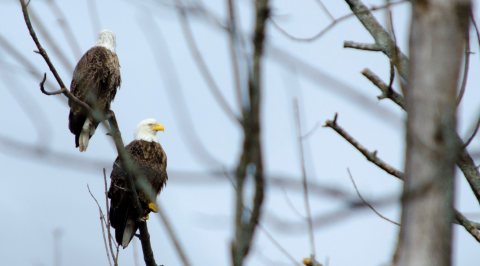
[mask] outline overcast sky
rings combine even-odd
[[[117,34],[117,53],[121,63],[122,85],[112,106],[116,114],[125,143],[132,141],[134,128],[140,120],[153,116],[167,127],[158,137],[168,156],[169,182],[159,198],[193,265],[229,265],[233,219],[234,189],[226,177],[204,174],[210,171],[235,168],[242,144],[240,128],[224,111],[216,100],[195,63],[181,28],[178,14],[168,1],[95,1],[100,20],[97,26],[88,1],[56,0],[56,5],[66,19],[78,49],[66,38],[62,28],[65,22],[48,1],[32,0],[30,6],[33,22],[41,41],[66,84],[70,83],[72,70],[81,55],[93,45],[100,29],[108,28]],[[37,87],[43,72],[47,72],[50,90],[59,89],[43,59],[33,52],[36,48],[28,33],[18,1],[0,0],[0,15],[0,164],[2,171],[0,178],[0,265],[54,265],[54,232],[60,232],[60,265],[107,265],[97,208],[87,189],[87,184],[103,206],[105,201],[102,168],[106,168],[108,175],[116,155],[113,144],[103,129],[98,130],[84,154],[74,148],[74,136],[68,131],[68,110],[64,96],[44,96]],[[262,109],[264,161],[267,175],[300,181],[301,171],[292,100],[298,98],[303,132],[316,128],[304,142],[308,177],[314,183],[330,186],[356,195],[347,173],[349,167],[363,196],[370,200],[398,197],[401,191],[401,183],[374,166],[329,128],[317,127],[338,113],[338,123],[370,150],[377,150],[379,156],[399,169],[403,169],[404,136],[402,111],[387,100],[377,101],[378,91],[359,72],[368,67],[387,82],[389,75],[389,63],[384,54],[344,49],[343,41],[372,42],[371,37],[354,17],[338,24],[322,37],[312,42],[292,41],[270,24],[267,29],[267,48]],[[315,232],[316,254],[319,261],[335,265],[384,265],[390,261],[396,242],[398,227],[381,219],[371,211],[364,209],[317,227]],[[254,248],[248,260],[248,265],[293,265],[266,235],[271,236],[299,262],[310,254],[308,235],[302,217],[304,210],[302,191],[291,187],[269,186],[261,224],[265,231],[258,230]],[[234,88],[227,34],[210,20],[192,17],[189,21],[197,44],[223,96],[236,114],[240,111]],[[285,30],[298,37],[312,37],[331,22],[316,0],[289,1],[272,1],[273,20]],[[479,46],[472,40],[472,53],[467,91],[459,110],[459,130],[461,137],[467,135],[479,111]],[[158,216],[151,215],[148,223],[156,261],[167,266],[181,264]],[[479,245],[463,228],[455,226],[454,257],[455,265],[476,265],[480,259]],[[458,174],[456,207],[472,219],[480,219],[478,204],[460,173]],[[395,31],[400,47],[407,53],[409,18],[409,4],[400,4],[394,8]],[[314,216],[319,217],[345,208],[346,201],[312,193],[310,199]],[[237,1],[243,33],[249,36],[253,19],[252,1]],[[318,70],[316,74],[287,62],[274,49],[283,49]],[[205,7],[222,20],[226,18],[226,1],[204,0]],[[335,18],[350,12],[344,1],[323,1]],[[400,220],[399,204],[379,205],[380,212],[396,221]],[[120,265],[134,265],[134,245],[120,252]],[[480,151],[478,137],[471,145],[471,151]],[[370,7],[384,2],[365,0]],[[50,36],[39,30],[39,20]],[[377,16],[381,22],[386,22],[380,11]],[[14,48],[7,50],[4,39]],[[137,241],[138,255],[142,252]]]

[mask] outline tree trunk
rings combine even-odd
[[[456,94],[463,49],[468,28],[470,12],[470,0],[418,0],[412,2],[413,7],[410,40],[410,48],[409,83],[406,97],[408,116],[406,138],[407,142],[404,190],[402,201],[402,224],[394,264],[398,266],[427,265],[441,266],[451,265],[451,251],[454,189],[453,185],[455,162],[458,155],[459,145],[455,138],[456,116]]]

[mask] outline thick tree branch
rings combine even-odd
[[[264,186],[264,179],[261,137],[261,124],[260,120],[261,102],[262,67],[265,37],[266,22],[269,16],[269,0],[259,0],[255,2],[256,20],[254,25],[253,46],[254,48],[252,62],[253,68],[248,70],[249,75],[249,81],[248,92],[242,92],[242,95],[248,95],[247,102],[242,102],[242,109],[243,119],[242,123],[244,136],[243,151],[238,164],[236,174],[236,192],[235,237],[231,246],[232,258],[233,265],[240,266],[244,264],[245,257],[247,256],[251,247],[255,231],[260,218],[265,189]],[[253,196],[247,194],[253,189]],[[254,188],[248,187],[253,185]]]

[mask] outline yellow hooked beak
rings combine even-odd
[[[163,132],[165,130],[164,125],[159,123],[156,123],[151,126],[152,130],[157,131],[161,131]]]

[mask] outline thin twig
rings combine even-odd
[[[184,9],[180,7],[178,10],[180,17],[182,31],[187,41],[187,44],[192,55],[202,75],[205,79],[211,92],[215,99],[228,117],[234,121],[240,124],[240,120],[231,108],[222,94],[220,89],[213,77],[200,51],[196,42],[186,13]],[[182,6],[183,4],[181,0],[175,0],[179,6]]]
[[[321,37],[333,28],[337,24],[352,17],[356,15],[357,14],[352,13],[348,13],[335,19],[328,25],[319,32],[310,37],[296,37],[289,33],[285,30],[279,25],[277,23],[275,20],[271,19],[272,25],[284,35],[288,38],[295,41],[304,42],[311,42]],[[384,5],[367,9],[367,11],[361,11],[366,14],[367,12],[381,10],[389,6],[390,5],[394,5],[403,3],[407,2],[406,0],[403,0],[392,3],[388,5]]]
[[[303,265],[297,261],[277,240],[273,237],[271,233],[267,231],[265,227],[261,224],[258,225],[259,228],[265,235],[274,245],[281,253],[291,261],[292,265],[301,265],[299,266]]]
[[[58,5],[57,1],[55,0],[49,0],[48,3],[52,10],[56,15],[58,19],[59,24],[67,41],[68,41],[70,47],[75,57],[80,57],[81,55],[81,50],[78,41],[75,37],[74,32],[67,19],[65,15]]]
[[[368,202],[364,199],[360,192],[352,175],[350,171],[351,170],[347,168],[347,171],[350,179],[358,196],[362,202],[366,205],[376,214],[381,218],[389,222],[398,226],[400,226],[400,224],[388,218],[383,215],[378,211]]]
[[[480,47],[480,31],[478,26],[476,22],[475,15],[475,14],[472,9],[471,11],[470,18],[472,21],[472,23],[474,27],[477,39],[477,42]]]
[[[95,37],[97,35],[99,31],[101,26],[99,12],[98,14],[97,2],[99,1],[93,0],[88,0],[87,3],[88,8],[90,16],[91,25],[92,27],[92,31]]]
[[[294,99],[294,110],[296,126],[298,146],[299,146],[299,154],[301,162],[303,193],[304,201],[306,213],[306,217],[305,218],[307,223],[309,234],[311,252],[310,255],[314,261],[316,257],[316,252],[314,232],[311,211],[309,199],[308,185],[307,180],[307,175],[306,171],[304,154],[302,138],[301,124],[300,117],[300,113],[297,99]]]
[[[324,12],[329,17],[331,21],[335,21],[335,18],[334,17],[322,1],[323,0],[316,0],[316,1],[321,8]]]
[[[106,172],[106,170],[107,169],[103,168],[104,188],[105,197],[105,201],[107,217],[106,224],[107,224],[108,238],[108,242],[110,250],[110,252],[113,258],[114,264],[114,266],[118,266],[118,244],[114,241],[111,233],[110,214],[110,209],[108,195],[108,190]],[[117,252],[115,253],[112,246],[112,243],[116,246],[117,250]]]
[[[361,50],[372,51],[382,51],[382,47],[375,43],[361,43],[350,41],[345,41],[343,47],[345,48],[349,48]]]
[[[50,31],[45,26],[40,18],[36,13],[34,9],[32,9],[30,15],[30,17],[36,25],[37,30],[39,31],[40,35],[44,36],[44,40],[49,48],[50,46],[52,54],[57,57],[63,66],[64,67],[70,71],[73,70],[74,66],[71,60],[70,60],[65,56],[64,52],[55,41],[55,38],[52,36]]]
[[[96,198],[91,191],[88,184],[87,183],[87,188],[90,195],[93,199],[97,205],[99,212],[100,219],[102,232],[103,242],[104,240],[104,245],[108,260],[110,266],[112,264],[109,251],[108,248],[107,239],[105,235],[106,234],[105,229],[105,227],[109,228],[108,227],[105,223],[105,217],[99,203]]]
[[[396,46],[397,48],[397,41],[393,20],[393,14],[390,7],[391,3],[391,0],[386,0],[388,6],[386,10],[387,16],[386,15],[387,24],[386,22],[388,31],[391,35]],[[390,77],[388,87],[390,92],[392,90],[392,86],[395,78],[395,66],[394,61],[395,63],[398,59],[398,55],[399,49],[395,49],[394,52],[392,59],[389,60],[390,70]],[[405,85],[401,82],[400,83],[400,87],[401,86]]]
[[[242,90],[247,89],[246,86],[242,86],[243,80],[241,79],[246,77],[241,76],[241,72],[240,61],[244,61],[241,51],[242,45],[238,32],[237,19],[235,4],[234,0],[227,0],[228,20],[229,29],[228,33],[229,37],[229,45],[230,55],[232,62],[232,66],[235,84],[236,94],[238,105],[241,109],[242,105]]]
[[[476,124],[472,133],[465,143],[463,144],[462,148],[464,149],[468,147],[474,138],[477,134],[479,130],[480,126],[480,114],[479,117],[478,116]]]
[[[321,124],[321,122],[319,121],[317,121],[312,129],[311,129],[301,137],[303,141],[304,140],[308,138],[319,128],[320,128]]]
[[[347,132],[341,127],[337,123],[337,119],[338,115],[335,113],[334,120],[326,120],[324,127],[328,127],[332,129],[340,135],[361,153],[364,155],[367,160],[373,163],[386,172],[400,179],[404,179],[404,174],[400,171],[396,169],[379,158],[377,156],[377,151],[371,152],[369,151],[363,146]]]
[[[44,87],[44,83],[46,82],[46,74],[45,72],[42,80],[39,85],[40,87],[41,92],[45,94],[50,96],[53,95],[63,94],[65,92],[65,88],[62,88],[59,90],[51,92],[47,92]]]
[[[301,214],[299,210],[296,208],[288,195],[287,191],[284,189],[282,189],[283,194],[288,207],[290,207],[290,208],[296,215],[302,219],[305,219],[305,215]]]
[[[384,99],[387,98],[391,100],[403,109],[405,110],[405,100],[403,96],[399,94],[389,86],[385,83],[374,73],[369,69],[364,69],[361,73],[375,85],[380,90],[382,94],[376,98],[380,99]]]
[[[463,74],[462,81],[459,92],[457,98],[457,107],[461,102],[462,100],[466,90],[466,85],[468,80],[469,68],[470,57],[471,53],[470,48],[470,36],[468,32],[467,31],[466,36],[465,46],[464,59]]]

